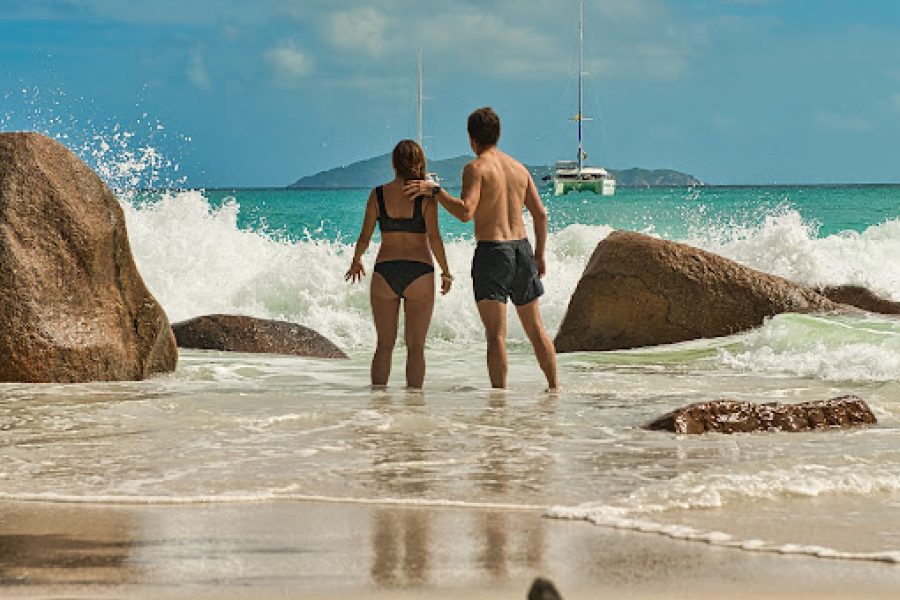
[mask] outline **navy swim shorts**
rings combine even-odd
[[[530,303],[542,295],[544,291],[539,275],[532,248],[528,239],[507,241],[479,241],[474,254],[471,271],[476,302],[482,300],[493,300],[505,303],[511,298],[515,305],[520,306]]]

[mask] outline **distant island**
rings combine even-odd
[[[288,188],[369,188],[393,179],[390,153],[303,177],[288,186]],[[616,179],[619,187],[633,188],[652,187],[686,187],[704,185],[703,182],[691,175],[673,170],[663,169],[651,170],[639,168],[617,170],[609,169]],[[472,160],[471,156],[464,155],[449,159],[429,161],[428,166],[429,171],[436,173],[446,187],[461,187],[461,171],[465,164]],[[540,166],[526,165],[539,185],[544,177],[549,177],[552,171],[551,166]]]

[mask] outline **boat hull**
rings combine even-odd
[[[571,192],[591,192],[599,195],[608,196],[614,195],[616,190],[616,179],[606,178],[599,180],[567,180],[557,179],[553,181],[554,189],[554,196],[561,196]]]

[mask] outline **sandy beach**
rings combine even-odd
[[[671,540],[658,536],[593,527],[583,523],[548,520],[537,511],[412,508],[396,506],[306,502],[271,502],[258,504],[138,506],[4,502],[0,507],[0,573],[3,597],[52,598],[147,598],[170,597],[215,598],[523,598],[533,576],[552,577],[565,598],[861,598],[894,598],[900,582],[900,569],[895,565],[764,555]]]

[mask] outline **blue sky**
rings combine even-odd
[[[150,143],[180,165],[179,175],[195,186],[281,186],[301,176],[386,152],[401,138],[415,136],[416,53],[422,48],[425,58],[427,152],[434,159],[468,153],[464,119],[473,108],[492,104],[503,118],[502,147],[528,163],[539,164],[574,156],[575,75],[577,2],[573,0],[351,1],[329,0],[0,0],[0,128],[39,129],[65,136],[70,146],[90,145],[93,132],[111,136],[116,124],[133,135],[131,147]],[[589,161],[611,167],[675,168],[714,183],[900,182],[900,1],[874,0],[586,0],[587,109],[596,118],[587,129]]]

